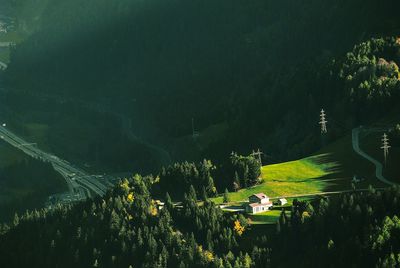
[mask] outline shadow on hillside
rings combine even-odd
[[[332,158],[332,153],[324,153],[326,154],[322,154],[309,157],[310,160],[314,163],[321,166],[324,166],[324,171],[330,174],[336,173],[340,173],[342,171],[341,166],[341,165],[338,161],[334,161],[333,156]]]

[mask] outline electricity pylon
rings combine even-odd
[[[327,133],[327,123],[325,111],[322,108],[321,111],[320,116],[320,120],[319,124],[321,125],[321,132],[322,134]]]
[[[382,148],[384,152],[384,156],[385,164],[386,166],[386,163],[389,151],[389,147],[390,149],[391,147],[389,144],[389,140],[385,132],[382,139],[382,145],[381,150]]]
[[[262,160],[261,155],[263,154],[260,150],[259,148],[256,152],[253,150],[252,155],[253,157],[257,157],[258,159],[258,161],[262,167]]]

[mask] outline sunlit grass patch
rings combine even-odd
[[[278,164],[269,165],[262,167],[262,179],[266,182],[273,180],[273,181],[292,182],[299,182],[312,179],[319,178],[333,173],[338,164],[333,162],[326,162],[330,160],[326,160],[327,155],[323,154],[323,155],[314,156],[294,161],[287,162]]]
[[[263,182],[259,185],[241,190],[237,192],[229,193],[229,197],[232,202],[237,201],[245,201],[251,194],[262,192],[272,198],[278,197],[324,192],[330,186],[336,183],[332,180],[327,180],[327,176],[339,172],[339,164],[335,162],[332,162],[327,154],[322,154],[320,155],[314,156],[294,161],[277,164],[269,165],[262,167],[262,173],[261,177]],[[221,196],[213,199],[215,203],[220,203],[223,201]]]
[[[271,211],[262,212],[264,213],[254,214],[248,215],[247,217],[251,219],[251,224],[275,224],[278,220],[281,214],[281,210],[269,210]],[[289,218],[290,216],[290,211],[285,211],[286,214]]]

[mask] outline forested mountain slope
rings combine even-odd
[[[399,189],[395,188],[377,191],[372,188],[366,192],[354,192],[330,199],[323,198],[312,203],[294,200],[290,216],[283,211],[276,225],[260,227],[249,226],[249,220],[242,216],[223,213],[214,203],[206,200],[201,203],[196,202],[197,198],[193,186],[185,196],[181,206],[174,206],[167,194],[165,200],[165,205],[161,208],[151,194],[152,185],[158,183],[151,177],[142,177],[137,175],[128,180],[124,180],[104,197],[91,200],[72,206],[59,207],[52,210],[28,212],[20,217],[16,216],[10,225],[0,225],[0,263],[2,267],[186,267],[233,267],[237,268],[252,267],[396,267],[399,263],[400,245],[398,236],[400,225],[398,200],[400,196]]]
[[[357,115],[358,104],[351,102],[336,68],[330,64],[335,57],[338,61],[356,44],[373,36],[391,36],[398,33],[400,23],[396,11],[400,5],[398,1],[313,1],[301,2],[292,0],[255,2],[221,0],[217,1],[152,0],[148,1],[77,1],[49,0],[40,21],[40,29],[14,51],[11,64],[5,75],[9,88],[65,98],[89,100],[118,111],[132,118],[135,131],[146,139],[154,141],[175,152],[177,158],[209,156],[217,159],[223,157],[233,149],[246,152],[258,146],[272,154],[275,159],[294,158],[314,150],[320,145],[317,128],[318,112],[324,106],[336,120],[349,127],[371,118]],[[182,148],[189,147],[187,143],[175,143],[176,139],[191,134],[191,118],[195,118],[196,128],[200,131],[213,124],[225,124],[219,136],[199,149],[197,153],[184,155]],[[336,128],[331,138],[342,134],[344,128]]]
[[[389,0],[320,1],[167,0],[14,0],[13,4],[19,28],[29,32],[29,37],[13,49],[9,68],[0,74],[2,117],[9,127],[70,161],[98,173],[137,170],[156,172],[157,176],[136,176],[122,180],[104,196],[73,204],[31,211],[15,216],[12,222],[0,225],[0,267],[228,267],[395,267],[400,265],[400,191],[398,187],[375,190],[371,187],[329,198],[317,197],[311,201],[293,200],[290,211],[283,210],[276,225],[256,226],[242,213],[225,213],[209,199],[226,190],[236,191],[260,183],[260,162],[253,156],[242,156],[258,146],[266,152],[269,162],[303,156],[350,131],[353,127],[374,122],[381,118],[394,118],[386,127],[395,128],[394,115],[400,108],[400,32],[399,1]],[[317,121],[321,107],[327,111],[329,132],[321,139]],[[21,163],[0,174],[10,175],[29,165]],[[399,140],[399,130],[388,134],[395,147]],[[192,139],[191,118],[200,137]],[[189,161],[167,166],[166,162],[185,158]],[[214,161],[189,162],[206,157]],[[52,173],[48,165],[43,165],[44,173]]]

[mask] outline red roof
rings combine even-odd
[[[250,197],[254,196],[260,199],[260,200],[268,197],[263,193],[256,193],[258,194],[254,194],[251,196]]]
[[[247,205],[251,207],[252,207],[252,208],[260,206],[263,206],[272,205],[272,202],[268,202],[264,204],[258,203],[253,203]]]

